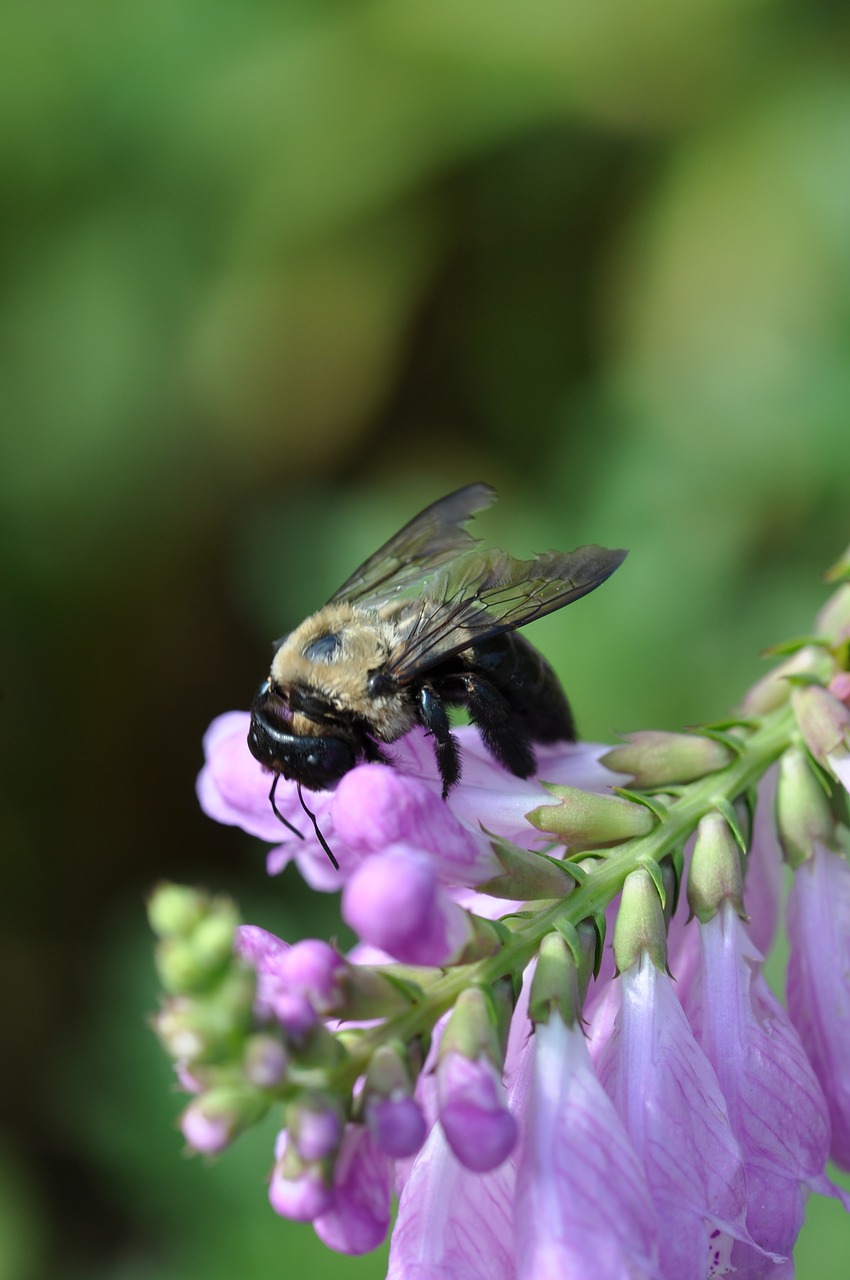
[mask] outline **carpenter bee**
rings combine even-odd
[[[624,559],[626,552],[588,545],[567,553],[548,551],[530,560],[519,560],[498,549],[483,550],[463,525],[497,498],[492,487],[477,482],[428,506],[363,563],[319,611],[280,641],[268,674],[253,701],[248,744],[253,756],[274,774],[270,797],[274,811],[290,829],[301,835],[278,811],[273,796],[280,777],[297,782],[299,797],[329,858],[337,865],[300,791],[330,789],[360,761],[391,762],[384,749],[419,724],[432,736],[444,799],[461,775],[460,754],[446,708],[464,706],[492,755],[513,774],[525,778],[535,771],[533,744],[575,740],[570,706],[551,667],[517,629],[582,597],[603,583]]]

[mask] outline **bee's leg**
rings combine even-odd
[[[463,688],[463,701],[473,722],[479,729],[485,745],[500,763],[516,776],[527,777],[535,772],[536,762],[526,727],[512,709],[506,698],[487,678],[476,672],[461,672],[457,677]]]
[[[418,718],[423,727],[434,737],[436,761],[443,785],[442,794],[445,799],[451,787],[460,779],[460,756],[456,741],[450,730],[449,720],[442,700],[433,686],[423,682],[419,689],[418,698]]]

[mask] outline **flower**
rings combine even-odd
[[[828,1190],[823,1175],[828,1153],[829,1129],[825,1100],[797,1034],[786,1013],[767,986],[761,971],[761,958],[731,904],[726,901],[711,921],[700,926],[701,968],[687,995],[687,1012],[697,1038],[717,1074],[733,1133],[741,1146],[747,1183],[747,1226],[750,1236],[763,1250],[775,1255],[790,1256],[803,1219],[803,1186]],[[731,1258],[741,1276],[760,1275],[764,1261],[745,1240],[736,1244]]]
[[[790,948],[787,981],[787,996],[789,1013],[825,1095],[832,1129],[830,1155],[844,1169],[850,1169],[850,956],[850,866],[843,855],[817,844],[812,858],[796,869],[786,911]]]
[[[600,1280],[656,1276],[658,1267],[658,1225],[643,1168],[614,1107],[593,1070],[583,1032],[579,1026],[567,1027],[556,1013],[547,1023],[538,1025],[534,1033],[532,1083],[517,1166],[516,1204],[514,1214],[517,1280],[569,1280],[592,1276]]]
[[[276,844],[267,861],[270,874],[276,874],[293,858],[310,886],[323,891],[338,890],[366,859],[385,852],[390,845],[402,844],[427,855],[441,884],[472,887],[500,873],[501,868],[481,827],[528,847],[544,847],[547,840],[528,825],[524,815],[548,797],[538,781],[514,777],[491,757],[473,727],[454,729],[461,747],[463,768],[461,780],[444,802],[432,746],[425,732],[415,728],[392,746],[393,767],[364,763],[345,775],[334,792],[308,793],[311,810],[341,865],[338,873],[331,866],[299,805],[295,785],[280,779],[275,801],[282,814],[303,833],[303,841],[289,835],[279,844],[283,828],[269,804],[270,775],[251,755],[247,746],[249,713],[229,712],[215,719],[204,737],[205,764],[196,783],[201,806],[209,816]],[[539,777],[547,782],[568,783],[589,790],[607,790],[614,776],[597,761],[604,748],[581,742],[538,748]]]
[[[741,1152],[730,1125],[727,1110],[714,1070],[697,1043],[670,980],[645,954],[621,975],[622,1003],[615,1028],[599,1059],[599,1075],[620,1116],[643,1167],[650,1196],[664,1228],[659,1237],[661,1271],[666,1280],[698,1280],[726,1261],[734,1239],[748,1239],[745,1226],[746,1190]]]

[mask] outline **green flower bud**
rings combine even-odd
[[[639,868],[628,875],[625,881],[614,930],[613,946],[618,972],[624,972],[639,961],[643,953],[647,953],[658,969],[665,970],[667,962],[667,943],[663,909],[657,885],[646,868]]]
[[[788,702],[792,687],[789,677],[809,675],[826,678],[830,668],[830,659],[825,650],[814,645],[805,645],[797,650],[765,675],[748,691],[741,705],[742,713],[746,716],[765,715]]]
[[[390,1097],[397,1093],[412,1094],[412,1080],[405,1054],[398,1044],[385,1044],[378,1047],[372,1056],[367,1069],[364,1092],[384,1097]]]
[[[717,740],[696,734],[685,734],[646,730],[627,735],[627,744],[614,748],[601,757],[601,762],[609,769],[631,775],[635,786],[652,787],[688,783],[725,767],[734,759],[732,750]]]
[[[827,755],[842,749],[846,750],[850,741],[850,710],[823,687],[815,684],[794,686],[791,696],[792,705],[800,731],[810,751],[818,762],[827,765]]]
[[[844,582],[833,594],[818,614],[817,621],[818,632],[829,640],[835,642],[850,634],[850,583]]]
[[[523,849],[500,837],[494,837],[491,841],[491,847],[506,873],[476,886],[478,892],[497,897],[525,901],[535,901],[564,898],[574,887],[575,880],[568,867],[540,853]],[[542,813],[542,809],[534,812]]]
[[[507,982],[500,982],[486,990],[478,986],[468,987],[460,993],[441,1039],[439,1053],[440,1060],[452,1052],[457,1052],[473,1061],[484,1055],[497,1067],[501,1068],[513,1001]]]
[[[724,816],[715,810],[706,814],[699,823],[688,876],[687,896],[691,911],[703,924],[714,918],[724,901],[730,900],[740,918],[746,918],[743,895],[743,880],[740,848]]]
[[[148,917],[151,928],[158,937],[187,937],[204,917],[210,905],[208,896],[196,889],[165,882],[155,888],[148,902]]]
[[[527,820],[539,830],[556,835],[572,851],[607,847],[647,833],[655,826],[655,818],[646,807],[617,797],[601,795],[565,785],[551,785],[546,788],[559,800],[559,804],[541,806],[526,814]]]
[[[786,751],[780,760],[776,801],[777,829],[786,860],[795,869],[813,856],[815,843],[830,845],[834,843],[836,826],[829,800],[813,771],[803,750],[795,747]]]
[[[529,1015],[534,1023],[547,1022],[553,1012],[557,1012],[567,1025],[573,1025],[579,1020],[584,999],[592,971],[595,952],[595,931],[591,923],[588,929],[575,934],[576,947],[572,947],[560,932],[552,931],[541,942],[530,994]]]

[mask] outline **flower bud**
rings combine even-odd
[[[269,1199],[272,1207],[276,1213],[291,1220],[304,1222],[311,1221],[329,1210],[333,1202],[333,1190],[320,1164],[308,1164],[299,1155],[295,1147],[284,1131],[279,1140],[277,1158],[269,1184]]]
[[[557,930],[546,935],[541,943],[531,988],[529,1007],[529,1016],[534,1023],[547,1023],[552,1013],[557,1013],[565,1025],[572,1026],[580,1019],[582,1004],[592,970],[596,939],[589,937],[590,946],[580,958],[580,964],[564,937]]]
[[[667,943],[663,909],[657,886],[646,868],[640,868],[627,875],[614,929],[613,947],[617,968],[620,974],[632,968],[646,952],[658,970],[665,970],[667,961]]]
[[[155,887],[148,903],[148,919],[154,933],[160,937],[187,937],[203,918],[209,907],[209,898],[199,890],[166,882]]]
[[[496,897],[525,901],[533,901],[562,898],[572,891],[575,881],[568,870],[553,859],[531,850],[527,850],[499,837],[492,837],[491,848],[504,869],[504,873],[478,885],[478,892]],[[536,813],[545,814],[548,809],[538,809]]]
[[[704,815],[698,826],[688,877],[688,902],[692,913],[704,925],[717,914],[724,901],[729,900],[739,916],[745,918],[740,848],[724,816],[715,810]]]
[[[216,913],[203,918],[187,936],[173,935],[163,937],[156,947],[155,958],[158,973],[164,987],[175,994],[201,992],[216,982],[233,960],[233,944],[236,920],[227,913]]]
[[[335,1155],[341,1142],[344,1126],[344,1118],[338,1100],[331,1096],[317,1092],[310,1092],[302,1095],[286,1109],[287,1129],[301,1159],[308,1163],[329,1159]]]
[[[492,1062],[485,1055],[473,1061],[457,1051],[441,1055],[437,1068],[438,1108],[440,1121],[448,1143],[458,1160],[466,1167],[476,1172],[485,1172],[500,1165],[512,1151],[518,1136],[517,1124],[506,1106],[503,1084]]]
[[[792,686],[788,677],[803,675],[826,676],[830,666],[829,656],[820,646],[806,645],[797,650],[765,675],[748,691],[741,705],[742,713],[746,716],[765,715],[788,702]]]
[[[487,990],[477,986],[468,987],[459,994],[440,1042],[440,1056],[457,1051],[471,1060],[485,1054],[496,1066],[501,1066],[512,1004],[507,997],[508,987],[500,982]]]
[[[246,1041],[243,1058],[243,1070],[245,1078],[249,1083],[260,1089],[273,1089],[283,1081],[287,1067],[287,1055],[283,1044],[273,1036],[265,1034],[256,1034]]]
[[[250,971],[234,968],[213,992],[197,998],[182,996],[171,999],[154,1019],[155,1030],[167,1052],[174,1058],[189,1063],[214,1060],[238,1053],[243,1039],[250,1029],[255,976]]]
[[[406,1158],[415,1154],[422,1146],[427,1135],[427,1124],[420,1108],[412,1096],[402,1093],[395,1093],[387,1097],[371,1096],[366,1102],[364,1108],[364,1119],[376,1145],[388,1155],[395,1159]]]
[[[295,943],[281,956],[277,967],[280,980],[288,991],[305,996],[317,1012],[323,1016],[335,1012],[342,1012],[345,1006],[344,981],[348,963],[326,942],[311,938]]]
[[[405,845],[394,845],[384,852],[367,858],[348,881],[343,891],[342,916],[361,938],[405,963],[430,965],[450,962],[473,935],[467,914],[447,896],[439,884],[430,858]]]
[[[633,785],[642,788],[688,783],[726,767],[734,757],[733,751],[722,743],[712,738],[695,734],[645,730],[628,735],[626,744],[612,749],[600,758],[600,762],[613,771],[631,774]]]
[[[833,753],[846,752],[850,738],[850,710],[822,686],[813,684],[795,686],[791,695],[792,705],[800,731],[812,754],[819,763],[828,765],[827,757]]]
[[[605,796],[564,785],[550,785],[547,789],[559,800],[561,804],[540,806],[526,815],[528,821],[539,830],[554,834],[571,850],[604,848],[647,833],[655,826],[655,818],[647,807],[613,796]]]
[[[829,800],[811,768],[804,751],[799,748],[789,748],[780,759],[777,788],[776,805],[777,830],[786,860],[794,870],[813,856],[815,844],[832,845],[835,834],[835,824]]]
[[[230,1144],[237,1135],[260,1121],[268,1110],[269,1102],[258,1090],[237,1086],[220,1086],[195,1097],[181,1116],[180,1126],[187,1143],[200,1154],[216,1154]]]

